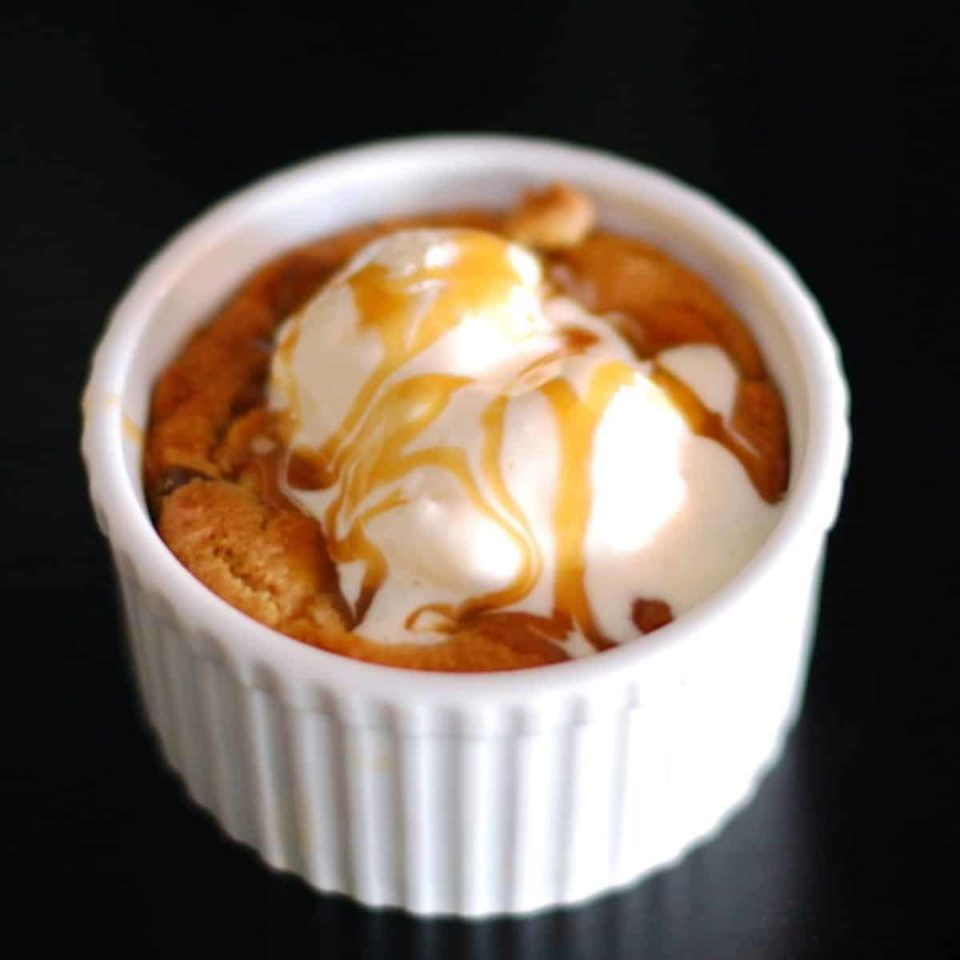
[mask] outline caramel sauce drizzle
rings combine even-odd
[[[516,379],[518,383],[544,367],[550,364],[584,352],[599,341],[598,336],[591,331],[580,328],[567,326],[559,331],[562,341],[561,346],[550,352],[534,359],[521,370]]]
[[[423,267],[397,278],[380,264],[369,264],[347,281],[353,292],[362,328],[375,331],[383,352],[376,368],[359,391],[339,427],[318,450],[295,449],[287,465],[287,482],[296,489],[327,489],[339,484],[337,496],[329,503],[323,520],[330,554],[335,563],[362,562],[364,573],[354,614],[356,623],[361,623],[388,572],[384,556],[364,532],[367,522],[404,502],[394,490],[361,511],[379,492],[418,468],[433,467],[452,475],[478,511],[495,523],[512,539],[520,557],[518,573],[504,589],[470,599],[455,610],[448,604],[428,608],[451,622],[516,603],[529,593],[539,577],[543,562],[525,517],[507,489],[500,466],[507,396],[497,395],[482,415],[483,441],[481,463],[484,485],[475,477],[465,450],[454,445],[408,450],[448,406],[454,394],[473,380],[448,374],[421,374],[390,382],[395,374],[459,323],[465,311],[481,311],[502,301],[518,279],[501,238],[479,232],[459,231],[457,237],[458,254],[453,262]],[[343,517],[353,517],[345,534],[340,532]],[[411,614],[409,624],[428,611],[426,607]],[[433,297],[427,305],[422,302],[423,293]]]
[[[358,393],[344,421],[323,447],[324,458],[331,463],[347,449],[346,441],[367,410],[372,399],[388,378],[454,328],[466,310],[482,310],[499,302],[516,281],[517,275],[504,250],[502,241],[497,236],[476,231],[458,231],[458,255],[454,262],[422,267],[410,274],[395,278],[382,264],[370,263],[347,281],[354,294],[361,329],[374,329],[381,342],[383,355],[373,373]],[[411,294],[429,290],[437,295],[429,307],[417,310],[417,298]]]
[[[634,332],[618,324],[618,327],[634,348],[639,358],[652,362],[651,380],[665,393],[674,407],[683,417],[689,429],[694,435],[710,439],[720,444],[739,461],[747,473],[757,493],[768,503],[777,503],[784,491],[771,485],[766,462],[760,453],[730,429],[721,415],[707,407],[696,392],[685,382],[656,361],[660,352],[677,344],[668,341],[642,350]],[[709,344],[722,349],[718,344]]]
[[[552,406],[560,435],[561,453],[559,484],[552,518],[556,556],[556,576],[554,590],[554,618],[568,629],[576,627],[600,651],[614,645],[597,629],[586,593],[584,543],[593,499],[591,475],[593,442],[597,426],[617,391],[633,380],[635,372],[629,365],[620,361],[610,361],[600,365],[594,373],[584,397],[580,397],[566,380],[554,378],[539,388]]]
[[[500,590],[470,598],[460,605],[442,604],[429,604],[416,609],[405,619],[406,629],[415,629],[423,617],[432,613],[439,619],[439,629],[450,632],[458,626],[476,622],[478,618],[493,611],[519,602],[533,589],[542,572],[542,557],[525,516],[508,490],[501,471],[500,460],[503,442],[505,416],[509,397],[501,393],[488,405],[481,418],[483,437],[481,468],[486,484],[508,520],[487,511],[471,476],[465,486],[475,504],[510,536],[521,555],[520,569],[512,582]]]
[[[729,428],[721,415],[707,407],[694,390],[682,380],[658,363],[654,362],[650,379],[663,390],[673,405],[683,417],[689,429],[694,435],[710,439],[720,444],[739,461],[747,473],[754,487],[763,499],[772,504],[778,499],[778,492],[769,489],[765,462],[756,450],[739,437]]]
[[[408,449],[447,408],[455,394],[473,380],[469,377],[427,372],[396,380],[403,367],[457,326],[466,311],[481,311],[502,301],[518,278],[502,238],[477,231],[457,231],[457,256],[450,262],[428,265],[397,277],[381,264],[369,263],[346,281],[353,293],[362,329],[374,331],[381,344],[381,359],[354,399],[340,425],[319,449],[299,447],[289,452],[284,469],[288,486],[301,490],[339,489],[325,511],[323,526],[331,559],[336,563],[361,562],[364,571],[352,626],[361,624],[388,573],[386,557],[365,532],[368,522],[406,502],[397,490],[381,493],[415,470],[430,467],[452,475],[477,510],[511,538],[521,562],[507,586],[454,604],[428,604],[406,617],[406,629],[415,629],[431,614],[430,629],[448,633],[486,621],[518,620],[543,637],[561,639],[576,629],[599,651],[615,645],[597,626],[586,591],[584,545],[592,504],[591,464],[595,432],[617,391],[636,375],[631,365],[615,359],[597,365],[582,397],[569,382],[556,376],[535,388],[547,399],[557,426],[560,450],[558,486],[552,516],[556,573],[551,617],[504,610],[528,596],[542,574],[544,562],[526,517],[507,488],[501,465],[509,393],[496,394],[481,415],[482,440],[478,480],[465,450],[455,445]],[[759,455],[730,432],[719,415],[705,407],[695,392],[654,360],[652,378],[682,414],[692,432],[720,443],[742,462],[757,489],[762,466]],[[513,387],[550,364],[589,349],[599,338],[581,327],[564,328],[561,346],[529,363],[515,378]],[[295,384],[287,384],[291,406],[281,414],[281,425],[289,428],[300,419]],[[299,331],[295,331],[281,345],[289,366]],[[655,625],[670,620],[669,607],[659,604]]]

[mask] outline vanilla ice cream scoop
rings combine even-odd
[[[467,229],[397,231],[372,243],[279,330],[269,396],[288,450],[280,485],[289,498],[320,521],[358,634],[383,644],[440,642],[460,625],[518,613],[529,617],[572,656],[632,639],[638,632],[633,613],[637,600],[657,599],[679,615],[717,589],[755,552],[777,520],[780,509],[759,497],[737,452],[743,441],[722,442],[693,432],[687,406],[699,404],[729,426],[738,378],[726,354],[714,346],[686,345],[642,362],[611,324],[564,297],[548,296],[537,257],[496,235]]]

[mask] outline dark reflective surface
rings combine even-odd
[[[315,4],[307,15],[275,5],[228,8],[7,4],[3,13],[0,233],[5,361],[0,383],[3,643],[3,821],[5,945],[25,936],[21,956],[88,950],[138,957],[598,957],[602,958],[935,957],[956,956],[960,929],[954,874],[960,847],[958,720],[955,412],[957,383],[956,154],[946,144],[958,111],[953,33],[921,4],[843,25],[839,14],[743,3],[628,5],[598,2],[500,10],[407,4],[377,14],[370,6]],[[90,350],[109,307],[139,265],[176,229],[215,199],[267,170],[343,144],[404,132],[466,128],[518,130],[583,140],[666,168],[717,195],[763,230],[792,260],[821,300],[843,347],[854,394],[854,458],[842,519],[832,538],[820,631],[803,721],[754,802],[714,841],[671,870],[581,909],[488,924],[422,923],[391,913],[370,913],[269,872],[187,802],[140,720],[118,631],[107,554],[90,518],[77,454],[78,398]]]

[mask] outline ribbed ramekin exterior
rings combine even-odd
[[[768,605],[752,607],[698,656],[666,656],[656,666],[625,679],[612,708],[591,719],[573,697],[543,726],[535,705],[513,719],[512,729],[486,736],[459,735],[453,716],[447,733],[417,733],[397,715],[375,710],[358,718],[356,706],[334,689],[297,690],[297,679],[258,669],[239,677],[229,654],[229,638],[198,633],[169,602],[139,578],[131,558],[115,555],[137,676],[146,712],[169,763],[180,773],[191,796],[213,814],[230,836],[254,848],[274,868],[296,872],[321,891],[345,893],[368,905],[401,907],[416,913],[485,916],[574,903],[640,878],[707,837],[750,797],[761,774],[775,760],[800,700],[819,575],[819,544],[813,542],[778,571]]]

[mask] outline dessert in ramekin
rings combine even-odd
[[[525,194],[512,212],[460,211],[351,229],[295,248],[256,271],[162,373],[153,392],[144,461],[146,491],[164,542],[197,577],[227,601],[266,625],[322,649],[392,666],[455,671],[518,669],[594,654],[662,627],[721,587],[760,546],[779,518],[788,472],[787,426],[782,402],[749,330],[704,280],[650,244],[595,228],[592,201],[567,184]]]
[[[847,454],[846,393],[836,353],[819,311],[790,269],[755,233],[706,198],[658,173],[581,148],[514,138],[456,137],[413,140],[347,151],[272,177],[219,206],[173,241],[146,269],[117,308],[97,355],[85,398],[85,450],[96,514],[114,550],[145,707],[168,757],[197,801],[211,809],[230,834],[254,846],[272,866],[294,870],[322,890],[345,892],[370,905],[395,905],[423,914],[489,915],[575,902],[638,878],[703,839],[751,794],[756,779],[777,754],[798,706],[815,612],[820,556],[836,512]],[[188,340],[253,270],[288,248],[371,221],[454,208],[503,209],[522,191],[552,181],[572,182],[596,201],[602,226],[656,245],[706,279],[746,322],[785,401],[791,448],[790,492],[768,537],[728,581],[670,625],[594,656],[482,675],[428,673],[369,663],[296,642],[237,611],[203,586],[171,555],[152,526],[141,486],[142,433],[153,385]]]

